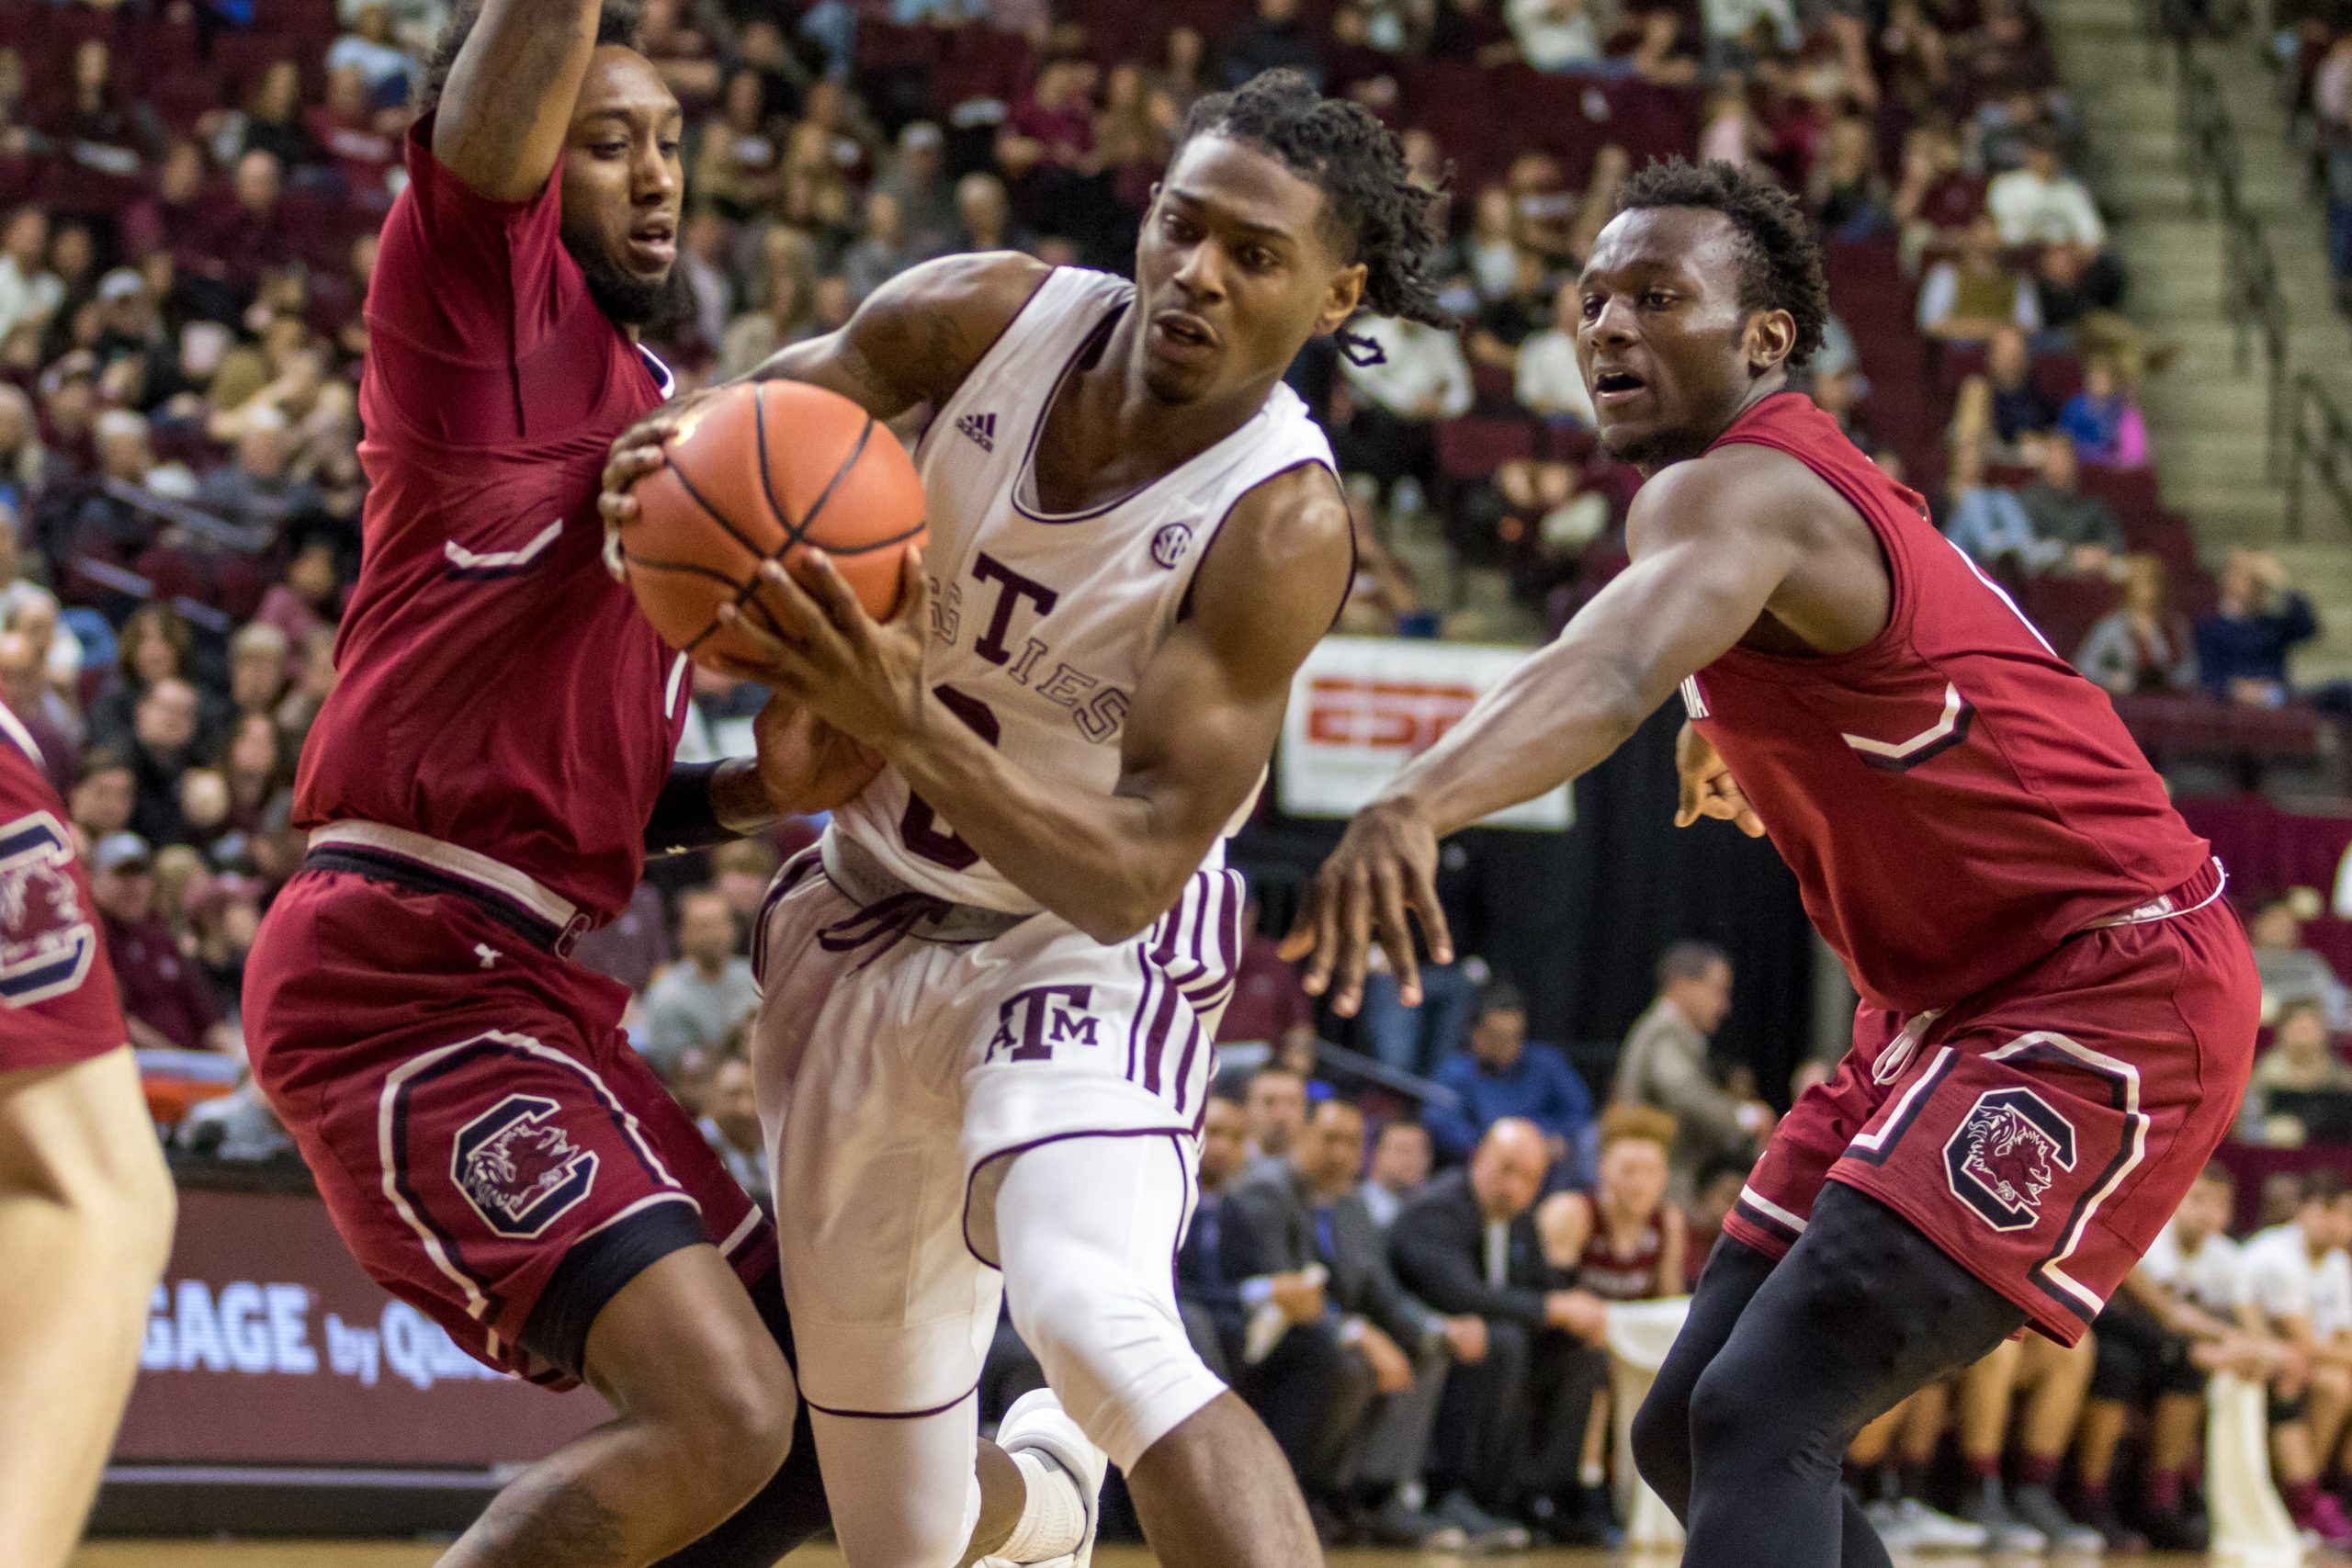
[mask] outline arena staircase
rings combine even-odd
[[[2131,280],[2128,310],[2179,355],[2167,373],[2152,378],[2143,396],[2165,504],[2191,519],[2209,566],[2236,545],[2277,551],[2321,613],[2323,637],[2298,656],[2296,678],[2307,684],[2352,675],[2352,521],[2305,463],[2298,525],[2290,526],[2288,487],[2294,421],[2318,422],[2322,399],[2352,411],[2352,329],[2334,306],[2314,200],[2273,74],[2248,32],[2192,46],[2188,72],[2173,41],[2160,38],[2142,0],[2051,0],[2045,11],[2056,56],[2087,128],[2094,160],[2083,172],[2110,216]]]

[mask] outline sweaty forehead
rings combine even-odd
[[[1633,272],[1670,273],[1699,282],[1713,282],[1736,289],[1742,263],[1742,243],[1738,230],[1724,214],[1703,208],[1644,208],[1625,210],[1611,220],[1595,241],[1583,275],[1589,279]]]
[[[575,130],[592,118],[617,113],[635,118],[649,118],[656,122],[683,116],[678,101],[651,62],[635,51],[619,45],[604,45],[594,51],[575,105],[571,126]]]
[[[1320,239],[1326,200],[1321,187],[1271,152],[1221,133],[1208,132],[1195,137],[1184,146],[1165,175],[1166,191],[1210,219],[1283,232],[1303,243]]]

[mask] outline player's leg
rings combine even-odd
[[[738,1510],[776,1475],[789,1450],[797,1402],[792,1376],[782,1351],[718,1247],[701,1244],[672,1251],[636,1274],[605,1303],[587,1332],[584,1372],[621,1414],[539,1462],[506,1488],[442,1559],[440,1568],[513,1568],[521,1562],[575,1568],[640,1568],[695,1542]]]
[[[1838,1560],[1853,1505],[1839,1483],[1843,1453],[1861,1427],[1928,1382],[1999,1345],[2025,1321],[2024,1312],[1976,1279],[1898,1214],[1857,1191],[1833,1185],[1821,1192],[1804,1235],[1758,1288],[1689,1395],[1692,1471],[1686,1562],[1692,1568],[1814,1568]]]
[[[2074,1518],[2057,1500],[2055,1485],[2067,1450],[2074,1441],[2095,1363],[2096,1336],[2087,1334],[2071,1348],[2037,1335],[2021,1343],[2021,1381],[2029,1392],[2018,1423],[2017,1483],[2011,1494],[2011,1506],[2025,1522],[2043,1534],[2053,1551],[2096,1551],[2105,1544],[2099,1533]]]
[[[993,1202],[995,1232],[1014,1322],[1076,1423],[1125,1472],[1147,1537],[1160,1560],[1173,1568],[1299,1568],[1323,1561],[1319,1544],[1291,1469],[1264,1425],[1207,1370],[1184,1336],[1169,1265],[1185,1221],[1187,1158],[1175,1137],[1074,1137],[1023,1151],[1008,1159]]]
[[[51,1568],[63,1562],[77,1539],[136,1372],[150,1294],[165,1265],[175,1201],[128,1049],[70,1065],[0,1074],[0,1561],[16,1568]]]

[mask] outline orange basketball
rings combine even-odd
[[[634,485],[639,517],[619,536],[626,577],[648,619],[670,645],[705,661],[722,652],[757,659],[745,639],[717,620],[719,606],[734,603],[748,615],[766,620],[767,610],[754,593],[757,570],[769,559],[789,560],[805,544],[823,550],[870,615],[887,617],[899,602],[902,557],[925,539],[925,499],[910,458],[890,431],[845,397],[808,384],[773,380],[730,386],[691,409],[665,449],[665,464]]]

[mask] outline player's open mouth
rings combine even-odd
[[[1164,311],[1153,316],[1151,326],[1154,344],[1166,357],[1193,360],[1204,357],[1214,350],[1216,341],[1215,331],[1198,318],[1181,311]]]
[[[629,249],[638,260],[649,267],[665,267],[674,262],[677,249],[674,226],[665,222],[648,225],[630,233],[628,241]]]
[[[1634,373],[1621,370],[1597,372],[1593,378],[1592,389],[1596,402],[1610,403],[1624,400],[1646,389],[1646,383]]]

